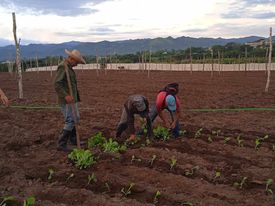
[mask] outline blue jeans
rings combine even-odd
[[[76,123],[79,123],[80,117],[77,103],[73,103],[75,104],[67,104],[61,105],[61,110],[63,114],[64,118],[65,124],[63,129],[68,131],[72,131],[75,126],[75,121],[74,119],[72,107],[76,108],[75,109],[76,119]]]
[[[156,105],[153,105],[150,109],[149,114],[149,119],[150,117],[152,124],[153,122],[158,115],[158,111],[157,110]],[[175,129],[174,127],[171,131],[173,136],[176,138],[180,136],[180,125],[178,120],[176,123]],[[168,110],[170,114],[172,120],[173,122],[174,116],[176,114],[173,114],[175,113]]]

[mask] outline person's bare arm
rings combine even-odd
[[[9,106],[9,104],[10,104],[8,99],[5,94],[2,90],[1,88],[0,91],[0,97],[1,101],[5,106]]]

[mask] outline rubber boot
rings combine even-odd
[[[69,137],[70,137],[72,132],[67,130],[63,129],[59,137],[57,149],[59,151],[63,151],[67,152],[70,150],[67,148],[67,144]]]
[[[76,132],[76,128],[74,127],[72,131],[70,136],[69,137],[70,144],[75,145],[77,145],[77,139]],[[80,145],[82,146],[86,144],[85,141],[80,141]]]

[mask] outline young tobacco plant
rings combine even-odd
[[[239,147],[243,147],[243,143],[244,141],[245,140],[241,139],[241,135],[238,135],[237,140],[236,138],[237,142],[237,143]]]
[[[255,149],[258,150],[264,141],[269,138],[269,135],[266,135],[262,138],[257,137],[255,140]]]
[[[156,204],[159,202],[159,199],[161,195],[161,192],[159,191],[157,191],[154,197],[153,203]]]
[[[115,141],[111,138],[103,144],[104,152],[110,152],[115,153],[120,152],[128,150],[127,149],[126,145],[124,145],[120,146],[119,143]]]
[[[16,199],[12,196],[5,196],[7,197],[3,197],[3,199],[0,203],[0,206],[8,206],[8,203]]]
[[[97,133],[93,136],[88,139],[88,148],[91,148],[97,146],[103,146],[103,145],[106,141],[106,139],[102,133],[103,132],[99,132]]]
[[[155,137],[155,138],[160,139],[164,139],[162,140],[166,141],[170,139],[169,129],[163,127],[159,125],[160,126],[157,126],[154,130],[153,128],[153,133]]]
[[[170,165],[170,170],[172,170],[176,165],[177,161],[178,160],[173,157],[171,160]]]
[[[50,168],[48,171],[49,175],[48,176],[48,180],[51,180],[53,176],[54,172],[54,170]]]
[[[74,162],[76,167],[80,169],[87,168],[91,166],[91,165],[95,163],[94,157],[90,150],[78,149],[74,149],[68,156],[68,158]]]
[[[190,176],[194,175],[195,171],[199,169],[199,166],[196,166],[190,169],[185,170],[185,174],[184,172],[185,176]]]
[[[221,172],[220,171],[216,171],[214,178],[214,182],[215,181],[219,178],[221,177]]]
[[[200,129],[196,131],[194,138],[195,139],[196,139],[200,137],[201,137],[201,136],[203,129],[204,128],[200,128]]]
[[[231,137],[225,137],[224,140],[225,145],[227,143],[231,140]]]
[[[132,163],[135,161],[140,162],[143,161],[139,158],[135,158],[137,157],[134,155],[132,155],[131,162]]]
[[[31,206],[35,204],[35,198],[31,196],[29,197],[25,200],[24,199],[23,206]]]
[[[97,181],[97,179],[94,173],[90,174],[92,175],[88,175],[88,180],[87,184],[88,186],[91,182],[96,183]]]
[[[270,187],[273,183],[273,179],[268,179],[266,182],[266,186],[265,190],[267,194],[269,194],[273,195],[273,192],[271,188],[270,190]]]
[[[233,186],[238,188],[241,189],[242,189],[244,184],[246,183],[247,177],[243,177],[241,181],[242,182],[234,182]]]
[[[132,193],[131,189],[133,188],[135,184],[134,183],[130,183],[129,187],[127,189],[123,188],[121,189],[121,193],[126,197]]]
[[[153,155],[150,161],[150,166],[152,166],[157,157],[156,155]]]
[[[73,174],[75,173],[72,173],[67,177],[66,182],[67,182],[76,175]]]

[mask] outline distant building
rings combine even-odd
[[[268,45],[269,45],[269,39],[259,39],[259,40],[252,42],[248,42],[244,44],[250,46],[254,48],[258,47],[262,48]]]

